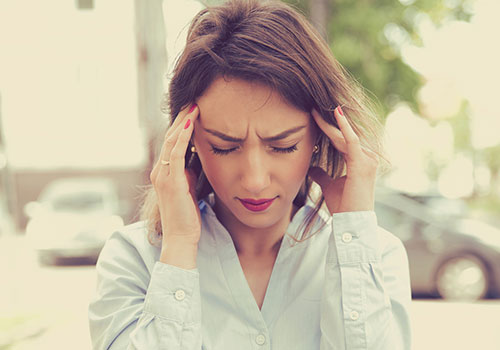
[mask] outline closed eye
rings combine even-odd
[[[285,148],[275,147],[271,147],[272,151],[278,153],[291,153],[297,150],[297,144],[293,145],[293,146]],[[211,146],[211,150],[214,154],[221,155],[226,155],[236,150],[238,148],[237,147],[229,149],[222,149]]]
[[[211,146],[211,150],[214,154],[221,155],[225,155],[230,153],[237,149],[236,148],[228,149],[220,149],[213,146]]]
[[[272,147],[273,151],[280,153],[291,153],[297,150],[297,144],[294,145],[290,147],[284,148]]]

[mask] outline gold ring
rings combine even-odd
[[[161,160],[161,164],[164,165],[170,165],[170,161]]]

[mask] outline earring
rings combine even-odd
[[[196,149],[194,145],[191,147],[191,152],[194,153],[196,153]]]
[[[314,154],[315,152],[315,154],[319,152],[319,146],[318,145],[314,145],[313,152]]]

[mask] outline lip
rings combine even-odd
[[[249,210],[255,212],[266,210],[274,201],[276,197],[275,198],[261,199],[255,200],[257,199],[244,198],[246,199],[240,199],[238,198],[244,207]]]

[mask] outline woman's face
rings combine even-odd
[[[316,136],[316,127],[310,115],[295,108],[266,86],[232,78],[229,82],[219,77],[197,101],[200,113],[199,117],[196,121],[193,141],[206,176],[215,192],[217,204],[223,211],[237,219],[244,225],[255,228],[263,228],[271,226],[290,213],[292,203],[305,179],[310,163]],[[274,199],[268,207],[262,210],[266,205],[257,206],[244,203],[245,199],[259,200],[266,199]]]

